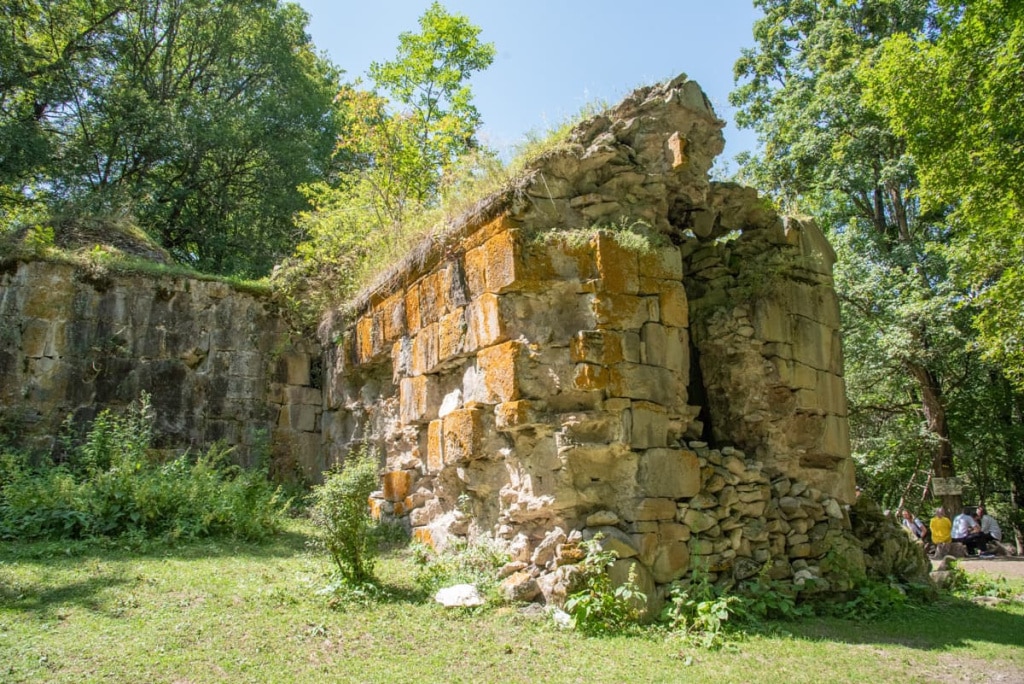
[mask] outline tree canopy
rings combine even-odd
[[[305,31],[308,16],[296,5],[270,0],[208,2],[201,0],[1,0],[6,21],[0,36],[0,192],[6,207],[44,202],[56,213],[128,212],[180,261],[214,273],[263,274],[296,244],[291,215],[307,205],[296,186],[327,174],[342,117],[332,101],[340,86],[340,71],[316,53]]]
[[[922,498],[922,486],[931,478],[961,475],[967,483],[966,495],[985,499],[1009,488],[1019,520],[1021,399],[1007,384],[1011,371],[995,353],[983,359],[977,352],[979,338],[971,324],[1010,304],[1013,315],[1020,316],[1019,298],[1004,299],[996,275],[1006,275],[1014,258],[1005,242],[992,243],[980,224],[969,225],[965,212],[971,196],[954,192],[965,178],[984,177],[989,198],[999,200],[985,210],[1017,201],[999,189],[1013,165],[991,176],[962,162],[979,154],[988,159],[975,138],[994,122],[974,121],[962,127],[942,114],[943,101],[957,103],[961,122],[984,101],[959,98],[953,84],[942,86],[928,66],[914,67],[914,53],[928,53],[967,28],[974,9],[951,6],[940,8],[926,0],[754,0],[765,15],[754,26],[755,45],[736,63],[738,122],[757,131],[762,151],[743,160],[741,174],[772,196],[785,210],[813,214],[828,232],[839,256],[835,281],[841,300],[852,435],[861,478],[888,505]],[[1003,258],[1003,269],[984,269],[984,279],[959,277],[975,271],[966,256],[979,242]],[[1004,18],[1009,5],[992,1],[986,21],[1004,28],[983,30],[977,35],[1014,35]],[[1011,131],[1022,115],[1003,106],[999,130]],[[940,169],[943,163],[958,164],[959,179]],[[1012,145],[1013,135],[1002,134],[994,144]],[[993,150],[992,159],[1013,160],[1013,156]],[[908,76],[906,83],[892,77],[896,71]],[[946,505],[959,505],[959,497],[947,497]],[[995,69],[994,80],[1010,82]],[[979,65],[990,58],[974,56]]]

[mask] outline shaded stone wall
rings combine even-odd
[[[243,461],[263,431],[278,455],[278,467],[298,467],[314,478],[320,474],[320,416],[322,401],[318,344],[295,337],[284,322],[260,298],[234,290],[228,284],[180,278],[143,276],[96,276],[73,266],[39,261],[6,263],[0,276],[0,408],[7,422],[20,424],[25,446],[50,449],[66,415],[83,424],[104,408],[122,408],[147,390],[156,412],[156,446],[165,448],[202,447],[220,439],[237,447]]]
[[[329,350],[324,426],[330,459],[338,460],[357,443],[378,447],[385,461],[382,489],[373,497],[377,513],[404,520],[419,540],[441,546],[454,536],[484,534],[502,541],[516,558],[515,596],[539,593],[557,602],[571,584],[580,541],[600,533],[619,558],[614,572],[623,579],[632,568],[649,594],[699,565],[717,578],[739,580],[770,567],[770,574],[799,585],[844,589],[852,569],[866,567],[845,508],[854,499],[836,301],[831,285],[832,251],[813,223],[781,219],[749,190],[707,181],[711,160],[721,149],[720,124],[696,84],[683,79],[637,91],[617,108],[578,127],[568,143],[539,158],[520,184],[494,199],[359,300],[355,319]],[[641,226],[664,238],[659,247],[630,251],[617,236]],[[837,549],[844,571],[828,566],[828,553]],[[583,228],[583,240],[564,231]]]

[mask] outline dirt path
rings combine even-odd
[[[968,572],[984,572],[995,577],[1003,577],[1014,580],[1024,580],[1024,557],[997,557],[989,559],[967,558],[960,559],[962,569]],[[932,561],[933,570],[938,566],[939,561]]]

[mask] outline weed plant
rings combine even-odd
[[[8,450],[0,456],[0,539],[76,539],[127,535],[172,540],[224,535],[250,540],[261,540],[279,529],[288,503],[266,477],[266,465],[248,471],[230,463],[231,450],[217,444],[195,459],[187,453],[161,465],[149,458],[153,414],[148,395],[144,395],[122,416],[106,410],[98,415],[81,444],[76,444],[67,431],[62,438],[68,457],[59,464],[48,458],[35,465],[26,453]]]
[[[607,570],[616,561],[616,553],[602,550],[600,533],[592,539],[582,543],[586,554],[579,565],[582,588],[569,596],[564,608],[572,618],[573,628],[589,635],[608,635],[634,631],[639,627],[646,606],[647,596],[637,587],[635,572],[631,570],[626,582],[614,588]]]
[[[378,485],[378,465],[375,453],[371,449],[359,448],[352,451],[341,468],[326,473],[324,484],[314,487],[312,494],[311,519],[317,531],[312,546],[329,554],[337,569],[337,574],[332,583],[339,590],[345,588],[361,590],[365,585],[372,585],[374,580],[374,563],[378,545],[374,531],[375,525],[368,508],[368,498]]]

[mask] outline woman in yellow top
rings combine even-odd
[[[951,541],[951,533],[952,523],[941,506],[935,510],[934,517],[930,520],[929,525],[932,543],[937,544],[945,543]]]

